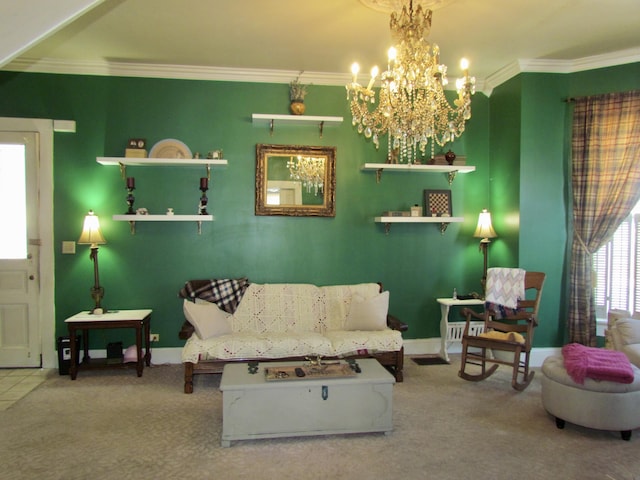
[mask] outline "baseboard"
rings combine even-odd
[[[434,338],[416,339],[410,339],[404,340],[405,355],[437,355],[440,353],[441,343],[439,336]],[[540,367],[545,359],[549,356],[561,354],[561,347],[542,347],[538,348],[533,348],[531,352],[530,366],[535,367]],[[450,354],[457,354],[461,353],[461,343],[451,343],[446,351]]]
[[[182,347],[169,347],[167,348],[158,348],[152,349],[152,364],[158,365],[163,364],[178,364],[182,363],[181,354],[182,356]]]

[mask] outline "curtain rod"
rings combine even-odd
[[[563,100],[561,101],[568,103],[572,103],[577,101],[580,100],[597,97],[600,97],[612,94],[613,93],[629,93],[640,92],[640,90],[632,90],[630,91],[605,93],[592,95],[575,97],[567,97]]]

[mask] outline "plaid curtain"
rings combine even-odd
[[[570,290],[568,323],[569,341],[596,347],[596,325],[594,291],[592,283],[592,255],[611,238],[620,224],[628,215],[640,198],[640,91],[636,91],[580,98],[576,100],[573,116],[572,145],[573,235],[570,271]]]

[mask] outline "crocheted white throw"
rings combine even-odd
[[[523,299],[525,294],[524,280],[526,271],[518,268],[489,268],[487,271],[486,296],[486,301],[512,308],[517,308],[517,303],[519,299]]]

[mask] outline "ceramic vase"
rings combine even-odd
[[[296,115],[300,115],[304,114],[305,110],[305,105],[303,102],[297,101],[293,101],[290,105],[290,109],[292,114]]]

